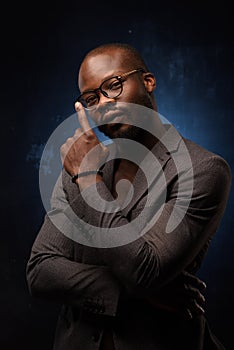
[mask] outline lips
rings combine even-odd
[[[111,128],[116,127],[116,128],[123,124],[127,124],[129,123],[128,118],[128,113],[125,112],[127,111],[117,110],[115,111],[108,111],[108,112],[103,114],[102,121],[103,124],[106,124],[111,125]]]
[[[115,122],[113,123],[118,123],[122,122],[123,124],[125,118],[122,112],[118,111],[114,112],[109,112],[104,114],[101,121],[102,121],[103,125],[105,122],[105,124],[109,124]]]
[[[112,137],[115,133],[116,132],[120,129],[123,124],[124,119],[126,119],[121,112],[117,111],[115,112],[109,112],[104,115],[102,121],[101,125],[99,126],[99,130],[103,132],[106,136]]]
[[[109,105],[104,108],[100,107],[98,113],[99,111],[98,122],[95,123],[98,125],[98,129],[102,132],[107,136],[112,138],[123,126],[125,130],[125,124],[129,125],[129,119],[130,111],[126,108],[122,108],[118,106],[118,108],[114,106],[111,107],[111,109]]]

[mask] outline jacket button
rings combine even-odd
[[[98,342],[98,341],[100,337],[100,333],[95,333],[92,335],[92,339],[94,342]]]

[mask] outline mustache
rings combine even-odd
[[[98,109],[97,111],[99,118],[97,119],[99,119],[101,123],[99,124],[104,124],[111,123],[112,121],[116,122],[120,122],[120,118],[123,119],[125,119],[126,117],[126,123],[129,116],[130,118],[131,113],[129,107],[124,106],[114,103],[106,103],[105,105],[101,105]],[[122,120],[123,122],[125,121],[123,120]],[[116,120],[118,119],[119,121]]]

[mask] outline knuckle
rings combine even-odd
[[[82,132],[80,128],[78,128],[75,130],[75,134],[76,136],[81,134],[81,132]]]
[[[109,151],[106,147],[104,150],[104,154],[107,155],[109,154]]]
[[[60,152],[63,153],[64,153],[66,148],[66,144],[63,144],[60,148]]]
[[[88,130],[87,132],[86,130],[86,134],[85,132],[87,140],[91,141],[92,140],[95,138],[95,135],[93,131],[92,130]]]
[[[66,142],[66,143],[70,143],[69,144],[73,142],[73,138],[71,137],[69,137]]]
[[[102,144],[101,145],[103,152],[108,153],[109,153],[109,151],[107,147]]]

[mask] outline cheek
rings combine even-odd
[[[126,102],[144,105],[147,107],[152,108],[152,105],[150,96],[145,87],[143,84],[139,84],[139,82],[136,84],[132,84],[128,86],[123,90],[123,94],[120,96],[121,100],[121,101]]]

